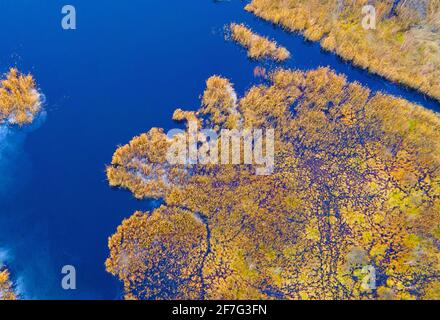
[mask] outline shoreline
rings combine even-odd
[[[440,93],[431,93],[421,88],[420,85],[416,85],[397,77],[386,75],[386,70],[381,71],[381,68],[377,68],[371,64],[364,66],[360,63],[357,53],[353,53],[353,58],[348,57],[336,47],[333,49],[324,43],[330,36],[330,33],[324,33],[320,38],[314,38],[306,33],[310,30],[306,27],[302,28],[293,27],[287,25],[287,21],[283,23],[283,18],[278,18],[279,21],[275,21],[276,19],[271,17],[270,14],[266,13],[260,8],[252,6],[254,1],[253,1],[245,6],[244,10],[253,16],[260,20],[270,24],[274,27],[280,28],[286,33],[300,36],[309,42],[318,44],[321,49],[325,52],[333,54],[340,58],[343,62],[348,63],[354,67],[386,80],[394,84],[401,86],[406,89],[414,91],[440,104]]]

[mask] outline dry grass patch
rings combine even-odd
[[[11,68],[7,74],[5,79],[0,81],[0,124],[6,122],[6,123],[22,125],[32,123],[35,117],[41,110],[40,94],[37,90],[35,81],[31,75],[24,75],[19,73],[17,69]]]
[[[364,18],[362,11],[363,6],[370,3],[365,0],[254,0],[246,6],[246,10],[264,19],[280,25],[291,31],[302,31],[307,39],[314,41],[320,41],[323,48],[334,52],[358,66],[380,75],[418,90],[440,100],[440,4],[439,0],[401,1],[394,7],[392,0],[379,0],[375,1],[377,17],[376,29],[366,30],[361,26]]]
[[[288,50],[284,47],[278,46],[276,42],[272,41],[267,38],[254,33],[251,29],[242,24],[231,23],[230,28],[233,40],[240,44],[248,50],[248,57],[255,59],[263,59],[267,58],[272,59],[278,61],[284,61],[290,58],[290,54]]]

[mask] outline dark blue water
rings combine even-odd
[[[245,12],[245,1],[150,0],[112,1],[68,0],[77,10],[77,31],[61,29],[61,9],[65,2],[56,0],[0,0],[0,71],[5,72],[11,66],[18,66],[21,71],[33,73],[46,97],[47,117],[28,130],[9,130],[0,136],[0,258],[8,263],[25,298],[76,299],[117,299],[121,297],[121,285],[103,269],[107,253],[107,239],[125,217],[140,209],[145,210],[151,206],[148,202],[135,201],[127,191],[109,189],[104,172],[117,145],[124,144],[134,136],[155,127],[174,128],[171,116],[175,108],[196,109],[207,78],[215,73],[230,78],[240,95],[256,81],[252,71],[259,63],[247,59],[245,52],[234,44],[224,40],[224,26],[233,21],[246,23],[256,31],[274,38],[291,51],[293,58],[284,67],[308,69],[329,65],[338,72],[373,89],[400,96],[438,111],[440,107],[438,103],[419,94],[353,67],[331,54],[321,51],[318,44],[305,41],[301,36],[289,34]],[[73,264],[77,270],[77,290],[66,291],[61,288],[61,267]],[[275,67],[262,62],[265,67]]]

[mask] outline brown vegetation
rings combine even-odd
[[[231,31],[233,40],[240,44],[248,50],[248,55],[250,58],[259,59],[269,58],[274,60],[281,61],[287,60],[290,56],[289,52],[286,48],[278,46],[276,42],[272,41],[265,37],[260,36],[256,34],[251,30],[247,27],[242,24],[237,24],[233,23],[229,26]]]
[[[5,79],[0,81],[0,124],[4,122],[21,125],[32,123],[36,115],[41,109],[40,95],[37,91],[35,81],[31,75],[21,75],[16,69],[11,68]]]
[[[167,165],[164,156],[168,139],[160,129],[154,129],[118,149],[108,172],[110,184],[130,189],[139,198],[162,197],[164,205],[148,213],[137,212],[123,223],[109,241],[110,254],[106,264],[108,270],[125,284],[126,297],[132,299],[195,299],[438,299],[440,284],[439,254],[440,222],[440,116],[407,101],[379,93],[374,95],[366,88],[324,68],[308,72],[280,70],[270,75],[272,84],[253,87],[238,100],[228,79],[214,77],[208,80],[202,107],[196,112],[177,111],[178,120],[196,116],[201,127],[226,128],[275,128],[275,169],[271,176],[255,176],[253,166],[239,165],[188,165],[183,168]],[[375,268],[378,287],[366,287],[369,277],[364,268]],[[186,176],[177,183],[175,172],[186,172]]]
[[[1,270],[0,271],[0,300],[15,300],[16,296],[13,290],[12,285],[9,278],[9,273],[7,270],[3,269]]]
[[[393,0],[381,0],[373,2],[377,12],[376,30],[365,30],[362,26],[363,15],[362,8],[371,2],[365,0],[253,0],[245,9],[260,17],[280,25],[291,31],[303,31],[306,38],[315,41],[320,41],[323,48],[335,52],[345,59],[352,61],[358,66],[419,90],[439,100],[440,97],[440,2],[435,0],[418,1],[416,6],[414,1],[400,1],[398,6],[393,10]]]

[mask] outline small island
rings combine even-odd
[[[248,50],[248,57],[255,59],[270,59],[278,61],[284,61],[290,58],[290,52],[285,48],[277,45],[277,43],[266,38],[256,34],[249,28],[242,24],[231,23],[230,27],[232,39],[244,47]]]
[[[279,69],[270,74],[270,83],[253,86],[239,99],[228,79],[217,76],[210,78],[202,98],[202,106],[195,112],[177,110],[173,118],[180,121],[196,121],[198,126],[220,129],[275,128],[275,167],[271,175],[256,176],[254,166],[238,164],[214,165],[190,164],[171,165],[165,159],[170,140],[162,129],[154,128],[117,150],[106,173],[112,187],[128,188],[138,199],[162,199],[162,206],[148,212],[138,212],[126,219],[109,240],[109,256],[106,262],[106,270],[124,282],[125,299],[439,299],[440,287],[438,261],[440,234],[440,118],[438,114],[402,99],[380,93],[373,93],[358,83],[349,81],[326,67],[306,72]]]
[[[17,69],[11,68],[4,79],[0,81],[0,124],[4,123],[8,124],[21,126],[32,123],[37,115],[41,110],[41,96],[37,89],[36,84],[32,76],[19,73]]]

